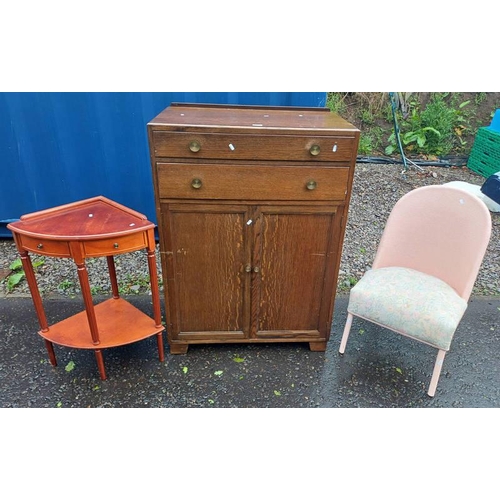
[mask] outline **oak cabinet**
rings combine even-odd
[[[229,342],[308,342],[311,350],[325,350],[330,333],[338,271],[359,135],[359,130],[326,109],[198,105],[172,105],[147,125],[148,129],[160,242],[168,337],[171,353],[186,353],[190,344]]]

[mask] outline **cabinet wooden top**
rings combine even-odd
[[[323,133],[334,132],[341,132],[345,135],[357,135],[359,130],[340,116],[325,108],[278,107],[264,106],[182,104],[173,103],[147,125],[153,129],[165,129],[184,130],[188,128],[208,128],[212,130],[243,129],[255,131],[263,130],[282,131],[314,131]]]
[[[16,222],[12,223],[7,226],[11,231],[22,234],[56,240],[74,240],[97,239],[134,233],[147,230],[155,227],[154,223],[147,220],[145,216],[124,206],[102,196],[96,197],[24,215]]]

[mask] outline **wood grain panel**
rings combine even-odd
[[[325,276],[334,263],[330,253],[330,239],[335,210],[330,209],[330,213],[309,208],[304,209],[278,208],[264,208],[261,217],[260,253],[259,297],[257,315],[257,336],[262,330],[262,335],[270,336],[273,330],[279,335],[278,330],[290,330],[290,335],[295,331],[303,337],[308,332],[319,335],[322,330],[320,323],[324,291],[328,296],[332,292],[324,290]]]
[[[317,108],[258,106],[218,105],[211,105],[180,103],[173,103],[150,122],[147,126],[182,130],[188,128],[196,128],[213,132],[223,131],[229,128],[238,129],[248,133],[267,132],[271,130],[275,133],[289,133],[291,129],[306,134],[316,134],[323,132],[340,134],[348,132],[354,135],[358,132],[355,127],[337,114],[332,112],[327,108]]]
[[[232,212],[230,207],[212,207],[208,211],[205,207],[189,206],[177,211],[173,208],[170,215],[171,223],[173,267],[176,295],[176,307],[178,318],[178,326],[174,336],[188,332],[199,333],[204,331],[237,332],[248,330],[245,326],[248,321],[246,290],[249,280],[243,268],[248,260],[248,246],[246,235],[246,222],[248,218],[246,207],[234,208]]]

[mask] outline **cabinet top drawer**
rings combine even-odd
[[[350,161],[355,155],[355,141],[354,137],[336,136],[267,135],[229,133],[225,134],[212,134],[196,132],[187,132],[153,131],[152,136],[154,152],[155,156],[168,158],[250,160],[320,161]]]
[[[255,166],[242,165],[236,166],[210,165],[198,165],[179,163],[157,163],[159,197],[164,199],[223,200],[326,201],[343,201],[347,193],[350,169],[346,167],[321,168],[317,167]]]

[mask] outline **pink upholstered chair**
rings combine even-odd
[[[348,315],[339,351],[343,355],[354,316],[370,321],[403,335],[437,348],[438,352],[428,392],[429,396],[434,397],[445,354],[449,349],[456,329],[463,316],[490,238],[491,230],[491,216],[485,204],[478,197],[455,187],[439,185],[417,188],[403,196],[395,205],[387,221],[372,267],[351,290],[348,307]]]

